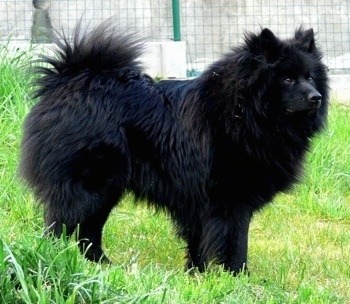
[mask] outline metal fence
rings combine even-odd
[[[6,40],[10,35],[12,40],[19,41],[29,41],[35,38],[36,42],[48,42],[45,36],[45,28],[52,26],[56,28],[62,28],[69,33],[81,17],[88,25],[93,26],[110,17],[115,16],[118,22],[144,32],[145,36],[156,41],[174,39],[173,9],[177,1],[179,5],[179,27],[181,38],[187,45],[187,67],[190,74],[201,70],[233,46],[242,41],[244,31],[258,32],[261,27],[268,27],[282,37],[287,37],[292,35],[296,27],[302,24],[306,27],[313,27],[317,34],[318,42],[323,50],[327,64],[332,72],[350,72],[350,1],[344,0],[256,0],[180,0],[176,1],[164,0],[102,0],[98,1],[88,0],[10,0],[6,1],[0,0],[0,40]]]

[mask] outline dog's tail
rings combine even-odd
[[[52,33],[54,43],[58,46],[54,48],[55,57],[43,56],[38,60],[41,64],[36,70],[42,77],[36,80],[36,84],[43,89],[42,85],[46,85],[57,76],[74,75],[90,70],[95,73],[112,72],[127,68],[138,71],[143,70],[140,58],[144,50],[144,42],[139,35],[126,31],[114,24],[112,20],[107,20],[90,32],[82,31],[81,21],[77,26],[72,39],[70,39],[64,34]],[[39,91],[36,95],[41,95]]]

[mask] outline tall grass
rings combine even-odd
[[[42,211],[36,207],[31,192],[23,187],[16,176],[16,171],[23,118],[33,103],[29,93],[31,76],[24,73],[23,67],[27,65],[31,55],[21,51],[8,53],[8,47],[0,48],[0,222],[0,303],[349,303],[350,257],[350,109],[334,102],[330,110],[330,118],[328,130],[313,141],[313,148],[309,155],[303,181],[291,193],[279,195],[272,204],[256,215],[251,226],[249,259],[251,276],[240,276],[235,278],[213,265],[208,273],[191,276],[183,272],[184,244],[174,236],[173,228],[166,216],[140,206],[134,207],[132,195],[126,196],[120,208],[113,212],[105,229],[104,242],[108,255],[115,262],[113,266],[91,264],[81,257],[74,240],[42,238]]]

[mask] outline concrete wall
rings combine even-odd
[[[186,42],[186,54],[187,70],[195,75],[232,46],[242,41],[244,31],[259,31],[261,27],[268,27],[278,34],[284,37],[291,36],[298,25],[303,24],[307,27],[313,27],[317,33],[318,42],[325,53],[325,59],[333,73],[342,73],[350,69],[350,33],[349,29],[350,21],[350,1],[314,0],[263,0],[259,1],[251,0],[180,0],[182,40]],[[102,0],[98,1],[78,0],[74,1],[68,0],[10,0],[6,1],[0,0],[0,38],[11,34],[13,38],[30,41],[33,31],[33,19],[40,20],[36,17],[48,18],[55,28],[63,28],[69,33],[80,18],[92,26],[114,15],[117,22],[130,26],[141,32],[153,42],[164,42],[171,41],[173,36],[171,1],[159,0],[118,0]],[[48,19],[41,19],[41,23],[36,21],[40,28]]]
[[[146,51],[141,60],[145,63],[146,72],[153,77],[176,78],[186,78],[187,74],[186,51],[186,43],[183,41],[166,41],[164,42],[150,42],[147,44]]]

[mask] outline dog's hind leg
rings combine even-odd
[[[64,167],[62,165],[60,172],[65,172],[58,178],[56,177],[51,180],[55,181],[47,189],[48,196],[43,200],[45,203],[45,215],[46,223],[58,237],[62,232],[62,227],[66,225],[67,236],[71,235],[79,225],[77,236],[81,252],[91,261],[108,261],[102,250],[101,245],[102,233],[103,227],[112,209],[118,202],[124,192],[129,179],[129,163],[127,157],[117,149],[100,145],[94,149],[80,153],[76,159],[68,165]]]
[[[113,195],[108,195],[108,196],[100,194],[89,195],[89,193],[85,191],[79,195],[71,197],[69,207],[67,208],[57,208],[57,203],[49,208],[46,205],[45,217],[45,221],[50,230],[58,237],[63,233],[63,229],[65,229],[65,235],[69,238],[76,230],[76,237],[79,242],[79,248],[86,258],[92,261],[99,262],[109,262],[103,251],[101,246],[102,238],[102,231],[105,223],[112,209],[118,202],[122,194],[122,190],[120,190],[117,196],[116,191],[113,191]],[[65,201],[64,206],[68,205],[67,201]]]
[[[77,237],[79,241],[79,247],[82,254],[84,254],[87,259],[91,261],[98,262],[110,263],[102,248],[102,236],[103,228],[112,209],[118,199],[109,202],[105,202],[103,206],[80,223],[77,233]]]

